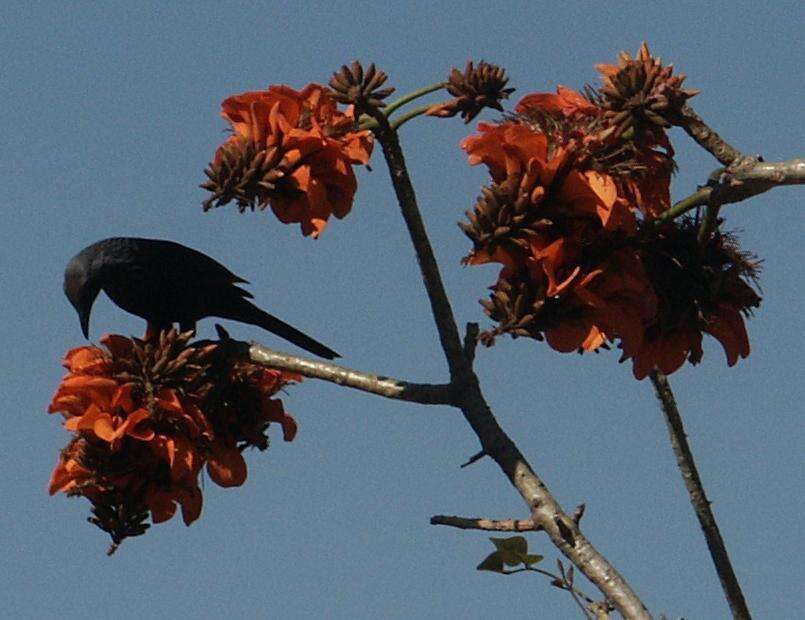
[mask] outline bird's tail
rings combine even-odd
[[[279,336],[307,351],[323,358],[332,359],[340,357],[338,353],[329,348],[278,318],[266,312],[241,297],[237,306],[237,311],[228,316],[220,315],[224,318],[228,318],[258,326]]]

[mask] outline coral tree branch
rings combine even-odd
[[[726,547],[713,514],[698,472],[675,399],[667,378],[662,372],[655,370],[650,376],[666,420],[673,450],[688,493],[703,532],[723,589],[734,618],[739,619],[747,619],[751,618],[745,599],[731,564]]]
[[[430,523],[433,525],[444,525],[467,530],[467,529],[489,531],[517,532],[534,531],[543,529],[531,519],[517,520],[513,519],[501,520],[495,520],[483,518],[468,518],[456,516],[436,515],[431,518]]]
[[[721,205],[740,202],[754,196],[780,186],[805,184],[805,159],[798,158],[779,162],[765,162],[752,158],[745,165],[733,170],[725,170],[712,174],[710,181],[695,192],[677,203],[658,217],[656,222],[660,224],[676,218],[697,207],[707,205]]]
[[[699,242],[704,244],[718,224],[718,214],[722,205],[743,200],[766,191],[778,185],[799,184],[805,182],[805,162],[800,159],[768,164],[762,161],[760,157],[746,155],[728,143],[701,118],[689,104],[685,104],[673,122],[681,127],[703,148],[709,152],[726,167],[723,174],[712,174],[707,187],[699,189],[696,193],[674,206],[661,217],[662,221],[667,221],[689,209],[704,204],[708,206],[699,234]]]
[[[303,376],[322,380],[392,399],[401,400],[423,404],[452,404],[454,400],[450,384],[418,384],[355,370],[327,362],[303,358],[276,351],[255,343],[248,344],[229,341],[231,346],[248,347],[248,358],[253,362],[272,368],[297,373]]]
[[[529,506],[535,524],[543,528],[557,548],[592,581],[626,618],[650,618],[648,611],[629,585],[601,553],[585,538],[572,518],[565,513],[514,443],[500,426],[486,402],[471,363],[465,352],[416,201],[415,193],[408,174],[397,134],[384,115],[376,109],[373,115],[378,124],[375,134],[381,144],[401,210],[414,246],[442,345],[450,371],[451,381],[460,399],[458,406],[479,439],[482,448],[498,465]]]
[[[674,124],[680,125],[700,146],[708,151],[720,162],[725,166],[730,165],[744,157],[743,153],[728,143],[702,120],[689,104],[685,104],[682,108],[678,118],[674,118]]]

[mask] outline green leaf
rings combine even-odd
[[[528,548],[526,539],[522,536],[516,536],[508,538],[489,538],[491,540],[498,550],[511,552],[523,555],[527,554]]]
[[[524,559],[527,555],[527,541],[522,535],[509,538],[489,538],[496,547],[504,564],[508,566],[516,566],[524,562]]]
[[[536,564],[540,562],[544,559],[544,556],[536,554],[530,554],[523,557],[523,562],[526,566],[530,566]]]
[[[503,573],[503,559],[498,551],[492,553],[488,556],[477,566],[477,570],[482,571],[488,571],[500,573]]]

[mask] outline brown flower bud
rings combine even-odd
[[[377,70],[373,63],[364,71],[360,62],[356,60],[348,67],[344,64],[339,71],[334,73],[328,84],[331,89],[330,94],[335,101],[346,104],[354,104],[358,114],[373,109],[385,107],[384,99],[394,92],[395,88],[391,87],[383,89],[379,88],[387,81],[387,74],[382,71]]]
[[[681,88],[686,76],[682,74],[674,75],[672,66],[663,66],[660,58],[652,56],[645,41],[634,59],[626,52],[620,53],[618,65],[601,64],[596,67],[602,75],[603,86],[598,90],[601,106],[605,111],[604,115],[619,137],[633,128],[637,135],[661,135],[664,129],[670,127],[687,100],[700,92],[698,90]]]
[[[460,114],[465,123],[470,123],[485,107],[503,111],[501,101],[508,98],[515,88],[505,88],[508,81],[504,68],[482,61],[475,68],[470,60],[463,73],[454,67],[451,72],[445,87],[448,92],[456,98],[433,106],[426,113],[431,116],[450,117]]]

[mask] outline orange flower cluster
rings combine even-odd
[[[482,335],[482,342],[490,346],[499,333],[545,340],[558,352],[595,351],[617,340],[625,359],[633,359],[634,376],[641,380],[656,366],[666,373],[674,372],[687,360],[695,364],[701,359],[702,332],[710,333],[724,345],[729,366],[750,353],[742,315],[761,302],[748,282],[756,275],[756,263],[736,249],[735,240],[716,231],[702,248],[697,241],[697,226],[689,219],[657,226],[651,221],[670,206],[670,180],[674,153],[661,125],[654,124],[651,131],[628,131],[631,126],[620,114],[613,115],[601,96],[590,90],[585,96],[564,86],[555,93],[534,93],[521,100],[512,116],[497,124],[480,123],[478,133],[461,142],[471,164],[486,164],[492,179],[461,226],[475,246],[465,261],[470,264],[496,262],[504,265],[489,299],[481,302],[497,326]],[[617,73],[606,66],[607,80],[618,81]],[[668,71],[660,74],[670,80]]]
[[[341,219],[350,211],[357,185],[352,165],[369,163],[373,145],[372,134],[367,130],[358,130],[353,107],[339,112],[336,102],[324,86],[310,84],[300,91],[281,85],[274,85],[263,91],[252,91],[230,97],[223,101],[221,114],[231,125],[234,134],[217,150],[212,162],[205,172],[209,180],[201,186],[210,191],[212,196],[204,203],[205,210],[235,200],[240,210],[270,207],[282,223],[300,223],[304,235],[320,236],[331,214]]]
[[[225,488],[244,484],[248,472],[241,451],[250,445],[264,451],[269,445],[266,432],[271,421],[281,424],[285,441],[292,441],[297,431],[296,421],[283,410],[282,401],[272,398],[287,382],[301,380],[298,376],[231,359],[225,355],[217,343],[198,347],[189,343],[191,333],[178,334],[172,329],[151,342],[109,334],[100,339],[104,347],[84,346],[70,350],[63,361],[67,371],[47,411],[61,413],[74,437],[60,455],[49,485],[50,495],[60,492],[87,497],[93,505],[92,522],[111,535],[114,549],[124,538],[144,533],[148,526],[144,521],[150,516],[154,524],[171,519],[179,505],[187,526],[199,517],[203,503],[198,478],[203,466],[212,480]]]

